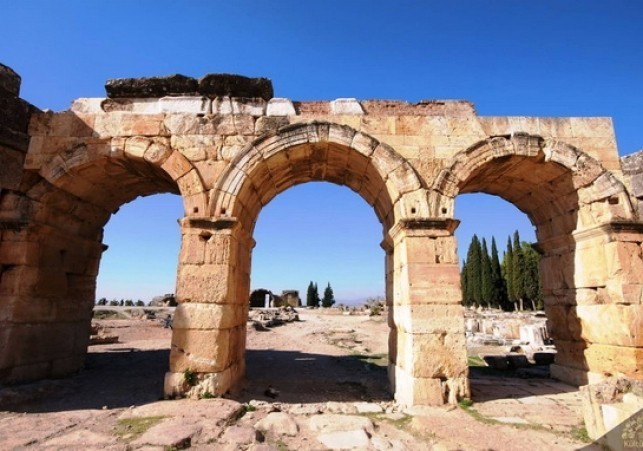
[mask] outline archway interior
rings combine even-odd
[[[104,228],[103,242],[107,247],[102,257],[97,280],[97,298],[104,298],[108,300],[142,300],[146,305],[155,296],[174,293],[175,289],[177,263],[181,240],[180,229],[176,221],[183,216],[183,206],[181,197],[171,194],[159,194],[138,198],[124,205],[113,215]]]
[[[332,285],[337,303],[353,304],[365,301],[368,297],[381,297],[384,293],[383,273],[384,254],[380,246],[382,229],[375,217],[372,208],[347,188],[329,183],[310,182],[290,188],[275,198],[261,210],[254,233],[255,245],[251,267],[251,289],[266,288],[278,294],[285,289],[297,289],[304,304],[307,286],[310,281],[318,282],[321,297],[328,282]]]
[[[388,229],[393,223],[392,213],[394,201],[387,190],[386,176],[379,173],[369,157],[346,146],[329,142],[316,142],[292,146],[265,158],[245,175],[245,179],[237,194],[234,212],[224,212],[238,218],[245,230],[252,234],[261,208],[269,203],[276,195],[293,186],[312,181],[324,181],[346,186],[356,192],[370,205],[374,208],[379,221]]]

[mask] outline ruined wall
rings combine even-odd
[[[407,404],[453,402],[469,393],[456,240],[453,234],[458,223],[454,199],[461,193],[484,192],[505,198],[527,214],[537,230],[546,308],[559,351],[553,372],[562,379],[578,383],[617,372],[640,378],[643,347],[640,312],[643,295],[642,230],[636,190],[640,163],[619,161],[610,118],[479,117],[467,101],[424,101],[414,104],[400,101],[343,99],[303,102],[274,97],[265,80],[207,76],[198,81],[180,76],[149,80],[107,83],[108,98],[77,99],[65,113],[35,112],[30,119],[28,152],[8,148],[3,158],[18,156],[18,167],[3,174],[3,203],[6,187],[17,172],[34,183],[13,188],[21,199],[27,199],[28,211],[6,208],[28,226],[18,245],[2,231],[3,262],[32,254],[19,279],[0,278],[0,290],[10,286],[14,306],[46,305],[49,317],[27,314],[29,328],[20,322],[19,315],[5,304],[0,311],[15,339],[3,332],[8,343],[31,343],[18,352],[1,350],[0,369],[8,380],[51,375],[56,358],[30,356],[28,350],[52,335],[75,328],[74,337],[60,355],[75,355],[65,370],[77,366],[86,345],[81,336],[89,320],[104,225],[114,211],[137,196],[163,192],[181,194],[185,209],[177,283],[177,307],[166,394],[224,393],[243,376],[253,228],[261,208],[289,187],[310,181],[326,181],[350,187],[372,206],[382,225],[389,313],[389,374],[398,400]],[[185,387],[183,372],[188,369],[199,374],[196,387]],[[81,304],[70,324],[63,312]],[[601,324],[605,316],[616,326],[606,331]],[[34,339],[33,327],[42,327],[41,339]]]
[[[636,207],[639,218],[643,218],[643,149],[633,154],[626,156],[620,158],[621,165],[625,180],[629,187],[632,198],[632,202]]]

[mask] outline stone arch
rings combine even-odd
[[[640,323],[635,312],[640,308],[643,262],[639,245],[634,236],[638,236],[637,217],[626,188],[617,177],[584,151],[560,141],[524,133],[515,133],[511,135],[490,137],[460,152],[448,161],[434,182],[430,196],[433,215],[451,219],[454,215],[454,201],[457,194],[480,192],[500,196],[524,212],[536,228],[537,246],[542,254],[540,269],[550,330],[557,345],[558,353],[551,374],[557,378],[579,385],[619,372],[636,377],[640,372]],[[601,325],[603,318],[609,318],[616,328],[608,333]]]
[[[11,318],[11,325],[3,331],[2,341],[16,351],[3,357],[1,376],[8,381],[63,376],[78,370],[82,365],[86,354],[99,265],[102,254],[106,248],[103,244],[103,228],[113,213],[122,205],[140,196],[168,192],[182,195],[187,217],[201,216],[205,211],[207,195],[198,172],[184,156],[170,147],[168,138],[135,137],[83,143],[57,149],[56,155],[44,162],[37,173],[28,174],[29,187],[20,201],[21,224],[2,238],[11,242],[13,254],[3,260],[2,275],[4,286],[1,294],[5,315]],[[53,138],[49,146],[55,147],[59,142]]]
[[[50,160],[40,169],[39,174],[53,186],[104,208],[108,211],[113,211],[138,196],[166,192],[180,194],[183,199],[186,216],[201,216],[205,214],[207,203],[207,192],[197,170],[185,156],[171,147],[169,138],[156,137],[133,136],[125,138],[114,138],[110,141],[96,144],[81,144],[61,152]]]
[[[601,201],[603,209],[596,205],[591,209],[585,209],[579,217],[579,224],[568,224],[572,229],[593,227],[607,220],[633,220],[635,216],[628,194],[623,184],[592,157],[575,147],[560,141],[523,133],[515,133],[511,135],[491,137],[475,144],[453,156],[440,172],[433,183],[430,196],[433,217],[454,217],[454,198],[460,193],[470,193],[482,191],[503,197],[529,216],[536,227],[544,220],[533,204],[536,188],[540,184],[539,194],[543,203],[547,202],[560,215],[572,209],[578,210]],[[501,189],[492,182],[503,179],[511,185],[511,189]],[[544,166],[549,170],[543,173]]]
[[[389,341],[389,376],[396,399],[404,404],[455,402],[468,394],[462,309],[452,283],[457,277],[457,258],[450,251],[453,222],[430,218],[427,191],[411,164],[385,143],[346,126],[323,121],[285,126],[250,143],[234,160],[222,175],[209,204],[209,217],[184,222],[184,236],[177,288],[177,306],[170,360],[170,372],[166,375],[165,392],[169,396],[186,394],[183,373],[188,369],[197,373],[198,383],[187,390],[189,396],[198,396],[205,392],[221,394],[238,384],[244,374],[246,322],[250,284],[250,267],[254,225],[261,208],[282,191],[294,185],[311,181],[326,181],[349,186],[371,205],[383,226],[384,237],[387,301],[391,309]],[[435,280],[444,281],[445,285],[431,292]],[[220,344],[205,347],[196,345],[209,340]],[[430,356],[418,359],[419,350],[429,351]],[[427,320],[435,320],[439,326],[433,327]],[[213,319],[207,325],[203,318]],[[446,329],[450,335],[445,341]]]
[[[391,147],[366,134],[344,125],[324,122],[313,122],[285,126],[273,133],[261,137],[248,145],[232,162],[221,178],[210,204],[209,212],[212,217],[235,217],[250,234],[260,209],[279,193],[292,186],[310,181],[325,181],[348,186],[366,200],[374,209],[379,220],[387,230],[397,221],[403,218],[428,217],[429,211],[426,190],[412,166]]]

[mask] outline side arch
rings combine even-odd
[[[429,213],[427,192],[413,167],[391,147],[366,134],[347,126],[324,122],[312,122],[285,126],[270,134],[262,136],[251,143],[233,160],[221,178],[209,205],[209,214],[213,217],[236,217],[247,231],[252,233],[259,210],[278,194],[291,186],[310,181],[326,181],[350,187],[374,207],[377,216],[387,231],[399,219],[409,217],[427,217]]]
[[[430,196],[431,212],[435,217],[454,217],[454,198],[461,193],[484,192],[502,197],[527,214],[536,227],[555,216],[569,213],[572,209],[578,213],[578,224],[567,224],[568,231],[590,228],[609,221],[635,221],[636,215],[625,186],[596,160],[578,148],[558,140],[525,133],[515,133],[511,135],[491,137],[477,143],[458,153],[448,161],[433,183]]]
[[[207,192],[198,171],[186,157],[170,146],[169,138],[134,136],[126,138],[114,138],[109,141],[95,144],[82,144],[60,152],[43,165],[38,173],[51,185],[79,198],[110,212],[139,196],[166,192],[180,194],[183,199],[186,216],[204,216],[207,206]]]

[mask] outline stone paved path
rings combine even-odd
[[[335,449],[389,450],[522,450],[527,449],[572,450],[588,445],[575,439],[573,433],[581,423],[579,394],[575,388],[549,379],[519,379],[473,371],[471,382],[474,404],[466,409],[460,407],[418,408],[405,409],[395,404],[387,391],[386,371],[374,363],[386,346],[386,322],[352,317],[328,317],[303,313],[303,321],[260,333],[248,332],[248,380],[245,388],[230,399],[160,400],[162,376],[167,367],[169,331],[154,323],[129,321],[113,322],[114,329],[121,337],[121,343],[96,347],[88,357],[86,370],[73,378],[0,389],[0,449],[157,450],[179,448],[223,450],[312,450]],[[263,393],[268,383],[280,391],[276,399],[267,398]]]

